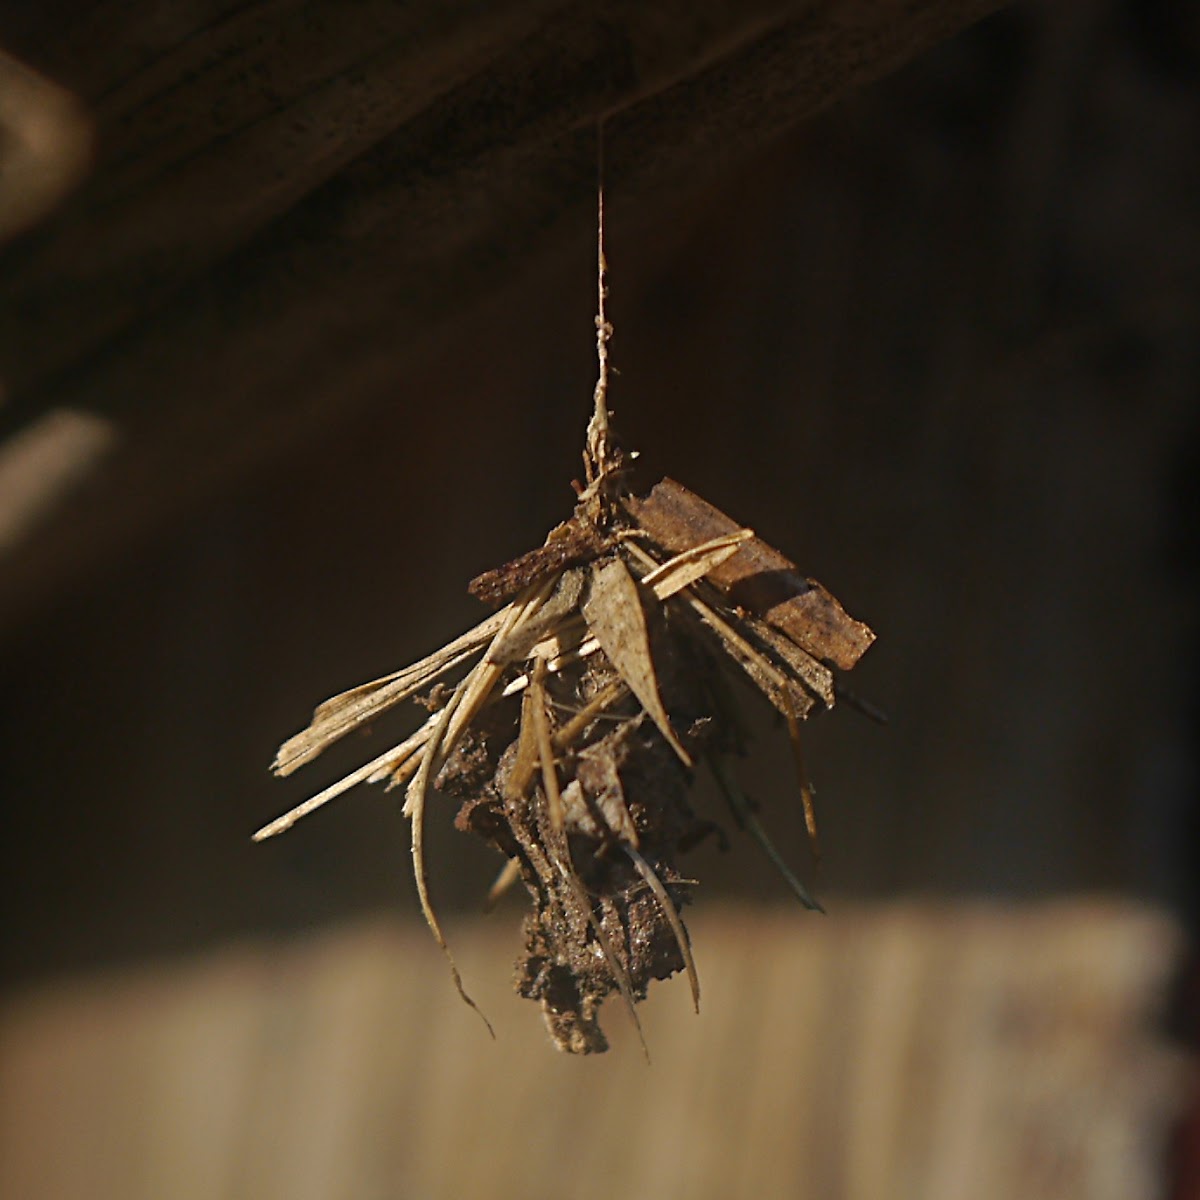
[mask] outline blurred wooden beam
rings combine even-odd
[[[537,0],[469,3],[309,0],[210,1],[185,6],[135,0],[123,5],[72,3],[46,6],[55,28],[27,31],[19,47],[79,96],[96,125],[99,151],[92,178],[53,218],[0,253],[0,437],[12,437],[50,411],[84,412],[110,426],[117,449],[66,491],[0,560],[0,625],[11,622],[73,573],[226,477],[396,387],[415,348],[451,327],[457,313],[587,229],[593,204],[597,118],[608,115],[608,185],[618,203],[694,186],[803,118],[997,6],[997,0],[706,0],[648,5],[629,0],[595,6]]]
[[[55,207],[84,176],[91,154],[91,127],[74,95],[0,50],[0,130],[4,135],[0,145],[0,245],[25,231]]]
[[[684,980],[656,983],[642,1012],[655,1065],[647,1070],[630,1029],[612,1014],[613,1052],[585,1062],[554,1050],[533,1007],[509,990],[516,921],[465,922],[452,934],[459,960],[498,1031],[493,1043],[453,992],[437,949],[417,921],[362,923],[282,946],[244,943],[188,959],[13,992],[0,1009],[0,1191],[29,1200],[144,1198],[384,1196],[629,1196],[723,1200],[732,1196],[1037,1200],[1071,1196],[1144,1200],[1163,1194],[1163,1144],[1190,1090],[1190,1064],[1156,1027],[1182,934],[1163,912],[1126,903],[1080,900],[1020,908],[976,905],[844,907],[827,919],[806,918],[794,910],[712,908],[698,921],[695,944],[706,991],[699,1016],[692,1014]]]

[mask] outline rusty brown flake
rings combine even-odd
[[[842,669],[852,668],[875,638],[868,626],[850,617],[834,597],[818,583],[801,575],[794,563],[762,540],[754,537],[708,576],[732,604],[756,613],[817,659]],[[737,522],[671,478],[664,478],[643,498],[631,498],[625,503],[636,525],[645,530],[658,545],[673,553],[739,528]]]

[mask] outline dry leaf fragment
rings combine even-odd
[[[638,587],[622,560],[613,558],[593,566],[590,591],[581,609],[589,628],[608,657],[685,766],[691,766],[691,758],[674,733],[661,699],[651,654],[649,637]]]
[[[635,729],[634,725],[626,724],[613,731],[612,735],[580,751],[576,765],[576,777],[570,786],[570,801],[566,805],[569,823],[573,830],[585,833],[601,842],[615,840],[627,848],[638,848],[640,838],[626,801],[617,745]]]

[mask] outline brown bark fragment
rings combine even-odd
[[[854,666],[875,638],[868,626],[850,617],[833,596],[822,585],[801,575],[794,563],[759,538],[752,538],[707,576],[731,603],[757,614],[819,660],[846,670]],[[674,554],[721,535],[736,532],[741,526],[718,509],[670,478],[663,478],[646,497],[627,499],[626,506],[637,524],[665,549]]]
[[[566,568],[588,562],[607,550],[611,543],[590,524],[574,516],[553,529],[542,546],[523,554],[499,567],[483,572],[470,581],[467,591],[485,603],[496,607],[509,600],[524,588]]]

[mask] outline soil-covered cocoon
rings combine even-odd
[[[604,443],[592,457],[573,517],[552,531],[543,546],[473,580],[471,592],[500,608],[493,616],[417,664],[339,695],[319,706],[309,727],[282,745],[273,769],[287,775],[349,731],[408,697],[421,699],[430,715],[413,735],[259,832],[258,839],[283,831],[301,816],[363,780],[406,786],[405,812],[412,824],[414,872],[425,917],[441,946],[447,947],[429,898],[423,853],[423,821],[430,788],[460,801],[456,827],[481,836],[506,858],[492,897],[520,878],[532,899],[515,983],[520,994],[539,1002],[555,1045],[572,1053],[592,1053],[608,1047],[597,1017],[604,999],[618,992],[633,1017],[651,982],[686,970],[697,1006],[699,985],[688,936],[679,915],[694,886],[678,866],[681,853],[718,827],[693,814],[688,792],[698,761],[711,766],[736,824],[760,843],[805,906],[818,907],[776,852],[737,783],[731,759],[745,750],[729,675],[746,678],[788,721],[811,831],[811,797],[800,756],[799,721],[833,706],[838,693],[834,672],[852,667],[875,636],[777,551],[673,480],[664,479],[642,498],[627,493],[621,453]],[[471,663],[455,684],[441,679]],[[452,961],[454,981],[471,1004]]]

